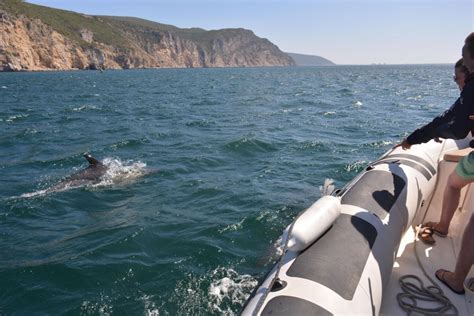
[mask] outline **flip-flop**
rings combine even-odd
[[[423,228],[422,228],[418,235],[420,240],[424,243],[428,245],[432,245],[436,242],[434,238],[433,237],[433,231],[431,228],[427,227]]]
[[[447,234],[443,233],[433,227],[438,223],[430,222],[429,222],[427,223],[422,225],[421,229],[427,228],[431,229],[432,233],[433,233],[438,236],[443,238],[447,237]]]
[[[450,272],[449,271],[444,269],[440,269],[435,272],[435,274],[436,278],[440,281],[452,291],[457,294],[460,295],[461,295],[465,293],[465,290],[463,289],[460,291],[453,289],[447,282],[444,277],[446,272]]]

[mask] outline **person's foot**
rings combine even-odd
[[[446,237],[448,233],[448,229],[443,228],[440,224],[441,223],[432,222],[428,222],[424,224],[423,224],[421,228],[421,229],[428,228],[435,234],[440,237]]]
[[[454,273],[444,269],[438,269],[435,274],[438,280],[439,280],[451,290],[455,293],[458,294],[464,294],[465,292],[462,282],[460,283],[462,284],[458,284],[459,282],[455,280],[455,278]]]
[[[419,232],[419,239],[424,243],[428,245],[433,245],[435,244],[435,240],[433,237],[433,231],[432,229],[428,227],[423,227]]]

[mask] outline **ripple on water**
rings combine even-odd
[[[205,119],[201,119],[199,120],[195,120],[187,122],[186,121],[186,126],[191,127],[209,127],[213,125],[215,125],[215,123],[213,120]]]
[[[364,168],[366,161],[373,161],[402,137],[433,117],[460,95],[450,77],[451,66],[430,65],[426,66],[365,66],[205,69],[166,69],[123,71],[2,74],[0,109],[0,190],[3,199],[0,204],[0,314],[44,314],[205,315],[238,314],[256,284],[255,276],[262,277],[276,257],[279,245],[275,242],[292,220],[323,193],[318,190],[326,178],[333,178],[337,187],[342,187]],[[28,192],[46,190],[63,178],[88,166],[80,155],[87,150],[101,153],[101,157],[126,157],[132,160],[109,161],[117,167],[102,187],[85,187],[29,198],[7,199]],[[148,175],[148,165],[163,167],[156,177],[148,176],[141,181],[132,180],[143,171]],[[147,166],[134,165],[141,161]]]
[[[244,137],[237,140],[228,143],[224,146],[229,150],[237,154],[246,156],[249,155],[253,155],[261,153],[265,153],[274,152],[278,150],[277,146],[267,142],[258,139],[253,137]]]
[[[325,141],[313,140],[307,140],[309,141],[305,141],[297,143],[292,146],[296,151],[303,152],[324,152],[332,148],[332,145]]]
[[[150,141],[146,138],[142,138],[140,139],[129,139],[120,141],[109,146],[112,150],[125,149],[136,148],[141,146],[149,142]]]

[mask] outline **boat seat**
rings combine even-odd
[[[444,159],[445,161],[454,162],[458,162],[464,157],[474,150],[474,149],[469,147],[467,148],[456,150],[449,152],[444,155]]]

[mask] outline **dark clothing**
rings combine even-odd
[[[469,115],[474,115],[474,80],[470,79],[465,85],[460,96],[450,108],[426,125],[416,130],[406,138],[409,144],[413,145],[427,142],[436,137],[441,138],[462,139],[466,137],[471,129],[474,129],[474,121],[469,119]]]

